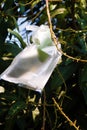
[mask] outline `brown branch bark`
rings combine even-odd
[[[75,128],[75,130],[80,130],[78,125],[77,127],[76,125],[76,121],[74,122],[64,113],[62,109],[59,105],[54,98],[52,98],[56,107],[57,107],[59,111],[69,123],[69,124]]]
[[[50,28],[51,36],[53,40],[55,45],[57,48],[57,50],[61,52],[62,54],[70,59],[71,59],[77,62],[87,62],[87,60],[82,59],[73,57],[67,54],[58,48],[58,42],[56,37],[53,31],[52,26],[50,13],[49,8],[49,4],[48,0],[46,0],[46,7],[48,19],[49,24]]]

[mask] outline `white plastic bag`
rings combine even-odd
[[[18,84],[22,84],[22,86],[27,88],[30,89],[41,92],[44,87],[46,84],[53,71],[57,64],[61,62],[61,58],[62,54],[59,52],[58,51],[54,44],[53,44],[48,26],[43,25],[39,27],[33,32],[32,37],[33,44],[29,45],[21,52],[16,56],[11,64],[1,75],[1,79],[6,80],[10,82],[16,83]],[[60,50],[61,48],[60,44],[59,43],[58,46]]]

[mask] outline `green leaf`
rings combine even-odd
[[[41,1],[39,0],[35,0],[32,4],[32,8]]]
[[[8,112],[7,119],[12,118],[15,116],[25,108],[26,108],[26,103],[22,101],[17,101],[17,102],[13,104]]]
[[[87,104],[87,64],[85,64],[81,70],[80,72],[79,79],[79,84],[83,94],[86,104]]]
[[[18,46],[14,44],[8,43],[9,44],[4,44],[4,45],[0,47],[0,73],[2,73],[9,65],[13,59],[18,53],[22,51],[22,49],[18,47]]]
[[[15,17],[13,16],[11,16],[13,22],[15,26],[15,29],[16,27],[18,31],[19,30],[19,26],[18,25]]]
[[[25,12],[25,6],[22,6],[20,3],[20,10],[21,14]]]
[[[81,4],[83,8],[86,8],[86,4],[87,6],[86,0],[81,0]]]
[[[16,32],[10,29],[8,29],[8,33],[9,32],[13,35],[20,41],[22,49],[23,48],[27,47],[26,46],[26,43],[25,43],[20,35]]]
[[[14,2],[13,0],[10,0],[10,3],[9,0],[4,0],[5,4],[4,7],[4,11],[7,11],[8,8],[9,10],[12,6]]]
[[[12,57],[15,57],[18,53],[22,51],[22,49],[18,46],[14,44],[10,43],[6,43],[8,44],[4,44],[3,49],[3,55],[5,53],[7,56],[9,52],[10,54],[11,52]]]
[[[78,64],[73,62],[67,65],[62,65],[64,64],[61,65],[57,68],[56,68],[52,78],[52,83],[51,81],[52,89],[53,89],[63,84],[64,83],[63,80],[64,78],[64,81],[68,80],[73,73],[75,73],[76,69],[77,71]],[[60,75],[61,73],[62,77]],[[59,73],[60,73],[60,74],[59,75]],[[63,79],[62,80],[62,78],[63,78]]]
[[[55,10],[54,10],[51,15],[52,18],[56,16],[57,15],[62,15],[60,14],[64,15],[64,18],[67,13],[67,10],[64,8],[60,8]]]

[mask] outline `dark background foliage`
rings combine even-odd
[[[0,94],[0,129],[3,130],[40,130],[44,124],[45,130],[72,130],[76,129],[72,127],[64,117],[58,110],[54,104],[52,98],[55,98],[58,103],[69,118],[73,121],[77,120],[77,125],[79,125],[81,130],[87,130],[87,124],[86,126],[87,118],[87,62],[78,62],[78,60],[73,60],[68,57],[62,56],[62,63],[57,66],[45,87],[45,88],[41,94],[37,92],[21,88],[17,85],[1,80],[0,81],[0,86],[5,87],[5,92]],[[13,35],[7,32],[8,27],[13,30],[16,29],[20,33],[21,25],[24,29],[21,31],[23,40],[25,38],[24,34],[28,34],[25,29],[24,23],[29,22],[29,24],[41,25],[42,24],[48,24],[48,19],[46,11],[46,5],[44,0],[31,0],[33,1],[25,0],[1,0],[0,3],[0,73],[2,73],[9,65],[13,59],[23,48],[23,43],[15,40],[15,38],[12,39]],[[50,14],[54,32],[61,44],[63,52],[64,52],[71,56],[75,58],[83,59],[87,60],[87,4],[86,0],[63,0],[57,1],[49,1]],[[18,24],[18,21],[21,17],[22,21]],[[17,38],[19,41],[19,34],[18,34]],[[20,49],[19,45],[22,46]]]

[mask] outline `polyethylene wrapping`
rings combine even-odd
[[[49,28],[48,27],[48,26],[43,25],[39,27],[38,28],[38,29],[33,32],[32,37],[33,44],[28,45],[27,47],[16,56],[11,64],[0,76],[1,79],[18,84],[20,84],[24,87],[30,89],[41,92],[46,84],[52,73],[57,64],[59,64],[61,62],[61,58],[62,54],[58,51],[56,47],[52,41]],[[58,46],[60,50],[61,48],[60,44],[59,43]]]

